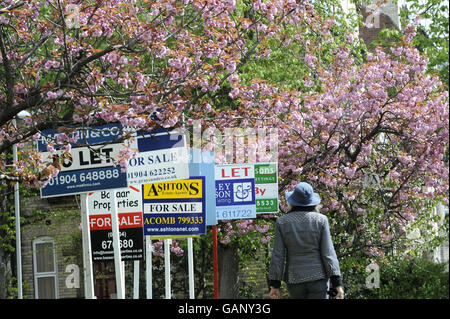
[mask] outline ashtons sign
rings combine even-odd
[[[198,235],[206,233],[206,225],[205,202],[205,177],[192,177],[189,179],[145,184],[142,187],[144,221],[144,234],[154,236],[181,235]]]
[[[200,178],[199,180],[183,180],[168,182],[148,184],[144,185],[144,198],[149,199],[155,199],[182,198],[202,198],[203,194],[201,186],[201,182]]]
[[[116,198],[120,236],[121,260],[138,260],[143,258],[143,226],[142,197],[140,189],[132,187],[116,190]],[[101,261],[112,260],[114,257],[112,231],[111,215],[112,191],[101,191],[88,194],[89,225],[91,232],[91,236],[92,256],[94,261]]]
[[[215,169],[216,203],[216,214],[218,220],[229,219],[252,218],[256,218],[255,193],[255,177],[253,164],[227,164],[223,165],[216,165]]]

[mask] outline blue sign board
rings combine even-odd
[[[113,189],[127,186],[126,174],[121,172],[121,167],[100,167],[102,168],[97,168],[82,170],[60,172],[55,178],[51,178],[46,186],[41,189],[41,197],[43,198],[69,195],[90,192],[100,190]],[[123,186],[117,186],[119,185],[125,185]]]
[[[115,167],[113,158],[118,157],[121,151],[125,150],[125,146],[121,143],[117,143],[119,138],[122,133],[122,129],[120,125],[116,124],[107,124],[109,125],[87,128],[79,128],[73,127],[73,132],[68,136],[71,138],[78,137],[77,142],[73,141],[69,157],[60,156],[62,152],[56,148],[56,152],[47,152],[47,145],[55,140],[63,140],[61,131],[57,129],[50,129],[44,131],[38,143],[38,150],[41,151],[45,160],[53,161],[57,155],[60,161],[61,170],[57,176],[50,179],[47,185],[41,188],[41,197],[51,197],[62,196],[109,189],[127,187],[127,177],[125,172],[122,172],[121,167]],[[103,145],[95,145],[95,144],[103,143]]]
[[[72,148],[80,147],[93,144],[110,143],[118,142],[119,138],[123,133],[123,128],[121,124],[111,123],[102,126],[86,127],[80,127],[68,126],[64,128],[73,132],[67,135],[70,138],[77,138],[77,142],[71,143]],[[65,134],[60,129],[48,129],[43,131],[38,141],[37,146],[39,151],[47,151],[47,145],[56,141],[60,135]]]
[[[172,148],[177,147],[185,147],[185,139],[183,134],[174,132],[165,132],[161,133],[143,137],[137,139],[138,147],[139,151],[142,152],[153,151]]]
[[[197,149],[190,149],[189,158],[189,171],[191,176],[205,176],[205,185],[206,225],[208,226],[217,225],[216,210],[215,187],[214,156],[214,152],[202,152]]]
[[[201,235],[206,233],[205,194],[205,177],[201,176],[192,176],[191,178],[182,180],[168,181],[146,184],[142,185],[143,206],[144,220],[144,235],[155,236]]]
[[[217,220],[229,219],[256,218],[255,178],[254,171],[254,166],[251,164],[227,164],[223,165],[215,165],[215,186],[216,208],[216,216]]]

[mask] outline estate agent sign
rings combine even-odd
[[[121,260],[138,260],[143,258],[143,226],[142,197],[140,189],[131,186],[130,188],[116,189],[116,197],[120,238]],[[102,261],[113,260],[114,256],[113,247],[111,216],[112,191],[101,191],[88,194],[88,200],[89,222],[91,233],[91,242],[93,261]]]

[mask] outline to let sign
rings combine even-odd
[[[38,143],[38,149],[47,162],[59,161],[60,171],[56,177],[50,179],[47,185],[41,189],[41,197],[43,198],[69,195],[95,191],[119,188],[128,186],[126,175],[119,166],[114,166],[113,160],[119,158],[120,152],[126,150],[126,146],[116,141],[122,133],[122,126],[114,124],[109,124],[103,126],[87,128],[73,128],[72,137],[78,136],[78,140],[76,144],[71,145],[70,155],[63,157],[61,149],[53,153],[47,151],[47,145],[62,133],[58,130],[49,129],[44,131]]]
[[[116,199],[118,215],[121,255],[121,260],[139,260],[143,258],[143,226],[142,197],[140,189],[131,186],[128,188],[116,189]],[[114,259],[111,216],[112,195],[113,191],[101,191],[88,194],[89,223],[91,234],[91,241],[93,261],[105,261]]]
[[[253,164],[224,164],[224,165],[215,165],[216,210],[217,220],[229,219],[256,218],[256,214],[255,179],[254,168]]]

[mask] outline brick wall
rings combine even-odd
[[[79,214],[79,210],[74,200],[74,196],[62,198],[52,204],[45,199],[34,197],[26,201],[21,203],[21,215],[25,217],[22,227],[21,237],[22,257],[23,295],[26,299],[35,299],[35,290],[33,260],[33,241],[39,238],[48,237],[55,241],[56,249],[58,288],[58,298],[81,298],[84,294],[81,252],[79,250],[82,245],[78,241],[80,230],[78,229],[80,221]],[[77,264],[80,270],[80,288],[66,288],[66,279],[69,274],[65,272],[66,268],[68,264]],[[39,211],[46,211],[45,218],[40,217]]]

